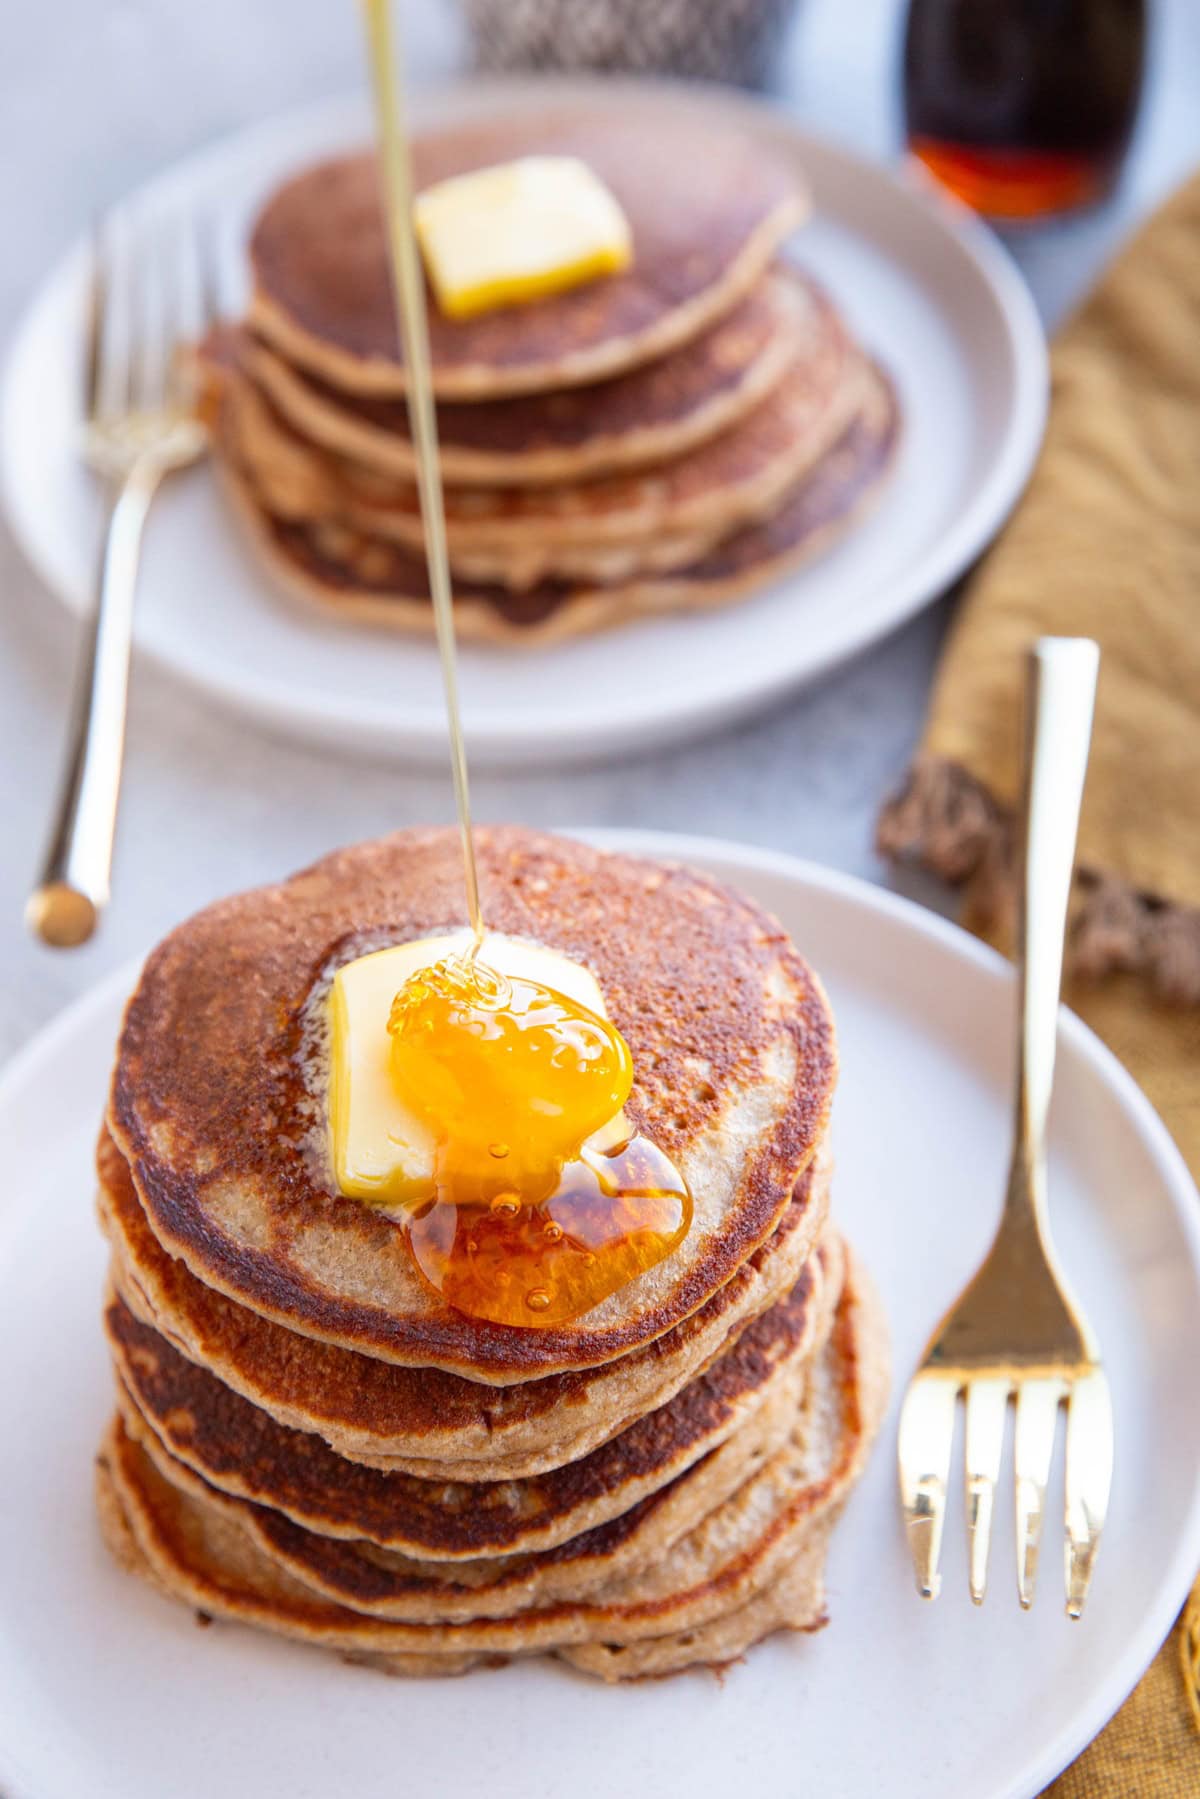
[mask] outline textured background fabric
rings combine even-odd
[[[1050,421],[1038,470],[1009,527],[972,580],[948,638],[920,751],[905,790],[884,814],[879,840],[888,852],[927,864],[952,881],[967,883],[978,916],[1003,913],[1011,898],[1011,811],[1018,786],[1024,648],[1042,632],[1094,636],[1102,650],[1095,733],[1078,849],[1082,883],[1069,964],[1094,974],[1134,968],[1173,999],[1200,1005],[1200,512],[1196,488],[1200,459],[1200,178],[1194,178],[1143,229],[1054,345]]]
[[[1053,351],[1051,412],[1042,458],[1025,500],[967,592],[938,673],[924,748],[962,764],[1006,806],[1014,801],[1018,782],[1022,650],[1043,631],[1095,636],[1103,649],[1096,726],[1079,846],[1080,863],[1121,876],[1136,888],[1189,907],[1200,907],[1200,452],[1200,182],[1197,177],[1143,228],[1059,339]]]

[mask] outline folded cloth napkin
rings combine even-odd
[[[879,848],[890,857],[923,864],[962,889],[963,922],[1007,951],[1014,918],[1013,814],[1019,784],[1024,651],[1042,633],[1097,638],[1102,651],[1094,738],[1080,836],[1064,996],[1128,1066],[1158,1108],[1200,1179],[1200,176],[1193,178],[1143,229],[1053,346],[1050,421],[1039,466],[1009,526],[969,582],[948,637],[921,746],[904,785],[879,819]],[[1079,1761],[1048,1790],[1057,1799],[1194,1799],[1200,1792],[1200,1582],[1188,1611],[1134,1696]]]

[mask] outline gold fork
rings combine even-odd
[[[1019,936],[1020,1023],[1013,1148],[1001,1223],[982,1268],[937,1327],[903,1402],[898,1444],[901,1503],[920,1593],[936,1598],[947,1488],[958,1395],[965,1395],[965,1489],[971,1598],[981,1604],[986,1588],[989,1546],[1009,1401],[1015,1399],[1014,1451],[1018,1594],[1024,1609],[1033,1601],[1046,1493],[1060,1403],[1067,1406],[1065,1470],[1066,1596],[1068,1616],[1079,1618],[1087,1595],[1107,1507],[1113,1460],[1111,1403],[1095,1334],[1066,1285],[1051,1242],[1046,1215],[1045,1132],[1053,1078],[1066,914],[1089,747],[1099,651],[1088,639],[1043,638],[1031,652],[1028,681]]]
[[[113,229],[99,228],[93,246],[85,373],[83,458],[106,486],[108,504],[93,609],[81,655],[60,795],[40,880],[30,896],[25,914],[31,930],[53,947],[74,947],[91,938],[110,893],[113,847],[122,768],[135,590],[144,522],[151,502],[165,474],[195,461],[205,451],[208,433],[196,410],[195,361],[183,353],[188,338],[198,339],[217,322],[216,274],[210,238],[201,232],[162,228],[153,236],[153,250],[128,248],[118,256]]]

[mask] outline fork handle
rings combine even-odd
[[[94,603],[83,648],[73,701],[67,756],[51,836],[40,879],[29,898],[25,916],[32,931],[52,947],[76,947],[91,938],[110,895],[113,849],[123,761],[134,603],[143,529],[148,508],[164,471],[157,458],[144,457],[135,462],[113,492],[104,531]]]
[[[1079,821],[1090,743],[1099,660],[1099,646],[1089,638],[1041,638],[1030,652],[1027,675],[1025,767],[1022,812],[1024,854],[1019,893],[1018,952],[1021,1009],[1019,1038],[1014,1161],[1009,1203],[1041,1208],[1046,1125],[1053,1081],[1066,921]]]

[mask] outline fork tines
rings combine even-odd
[[[195,363],[185,351],[201,341],[219,324],[220,275],[216,241],[210,223],[202,219],[160,218],[142,221],[111,215],[98,220],[93,230],[87,325],[84,338],[83,408],[88,434],[94,435],[164,411],[181,412],[191,407],[195,398]]]
[[[1087,1595],[1106,1512],[1113,1460],[1111,1406],[1106,1378],[1100,1365],[1084,1365],[1076,1371],[1040,1373],[926,1366],[914,1377],[900,1414],[899,1459],[902,1506],[919,1592],[930,1599],[940,1591],[940,1559],[958,1397],[965,1398],[965,1495],[970,1595],[980,1605],[986,1590],[996,1488],[1000,1476],[1009,1401],[1015,1401],[1014,1472],[1018,1596],[1024,1609],[1033,1603],[1048,1483],[1060,1403],[1067,1407],[1065,1470],[1065,1577],[1067,1613],[1078,1619]]]

